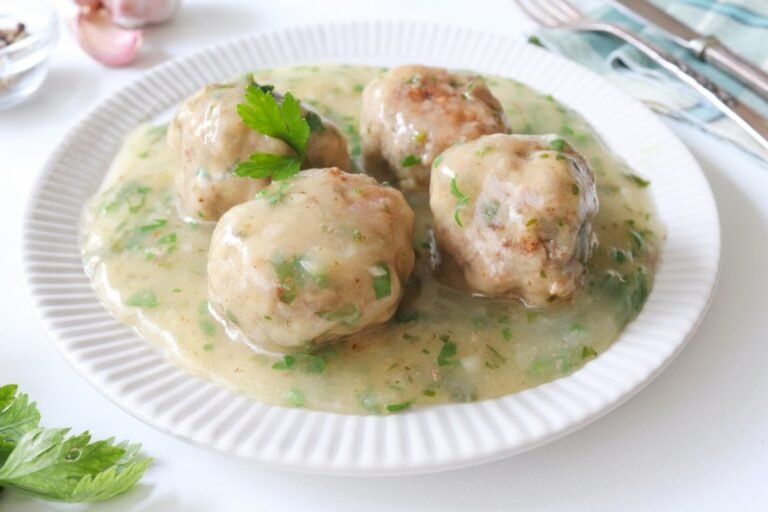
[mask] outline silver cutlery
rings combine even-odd
[[[547,28],[586,32],[604,32],[619,38],[632,45],[662,67],[693,88],[742,128],[766,150],[768,150],[768,121],[756,111],[744,104],[704,76],[698,73],[684,62],[678,59],[656,44],[636,33],[620,25],[589,18],[566,0],[515,0],[522,10],[536,22]]]
[[[746,85],[763,98],[768,99],[768,74],[732,52],[714,36],[700,34],[646,0],[612,0],[613,3],[623,11],[635,17],[640,18],[650,23],[649,27],[655,29],[689,51],[699,59],[709,63],[732,76]]]

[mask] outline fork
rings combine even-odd
[[[762,115],[743,103],[713,82],[653,42],[634,32],[620,25],[593,19],[587,16],[566,0],[514,0],[521,9],[533,20],[544,27],[581,32],[604,32],[619,38],[630,44],[685,83],[692,87],[724,114],[735,122],[751,136],[766,150],[768,150],[768,121]]]

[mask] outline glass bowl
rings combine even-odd
[[[49,57],[57,42],[59,31],[59,22],[55,7],[47,0],[3,0],[0,4],[0,28],[5,29],[11,28],[23,22],[27,36],[0,48],[0,110],[6,109],[28,98],[38,89],[47,74]]]

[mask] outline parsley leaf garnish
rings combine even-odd
[[[249,159],[238,163],[234,171],[236,175],[243,177],[249,177],[254,179],[258,179],[270,177],[274,180],[281,180],[291,176],[299,172],[301,163],[301,159],[295,156],[266,153],[258,153],[250,155]]]
[[[461,192],[458,188],[456,180],[456,177],[453,177],[450,186],[450,190],[452,195],[457,198],[457,202],[454,214],[454,218],[457,224],[461,227],[463,227],[460,217],[460,211],[465,204],[470,200],[469,196]]]
[[[62,428],[51,429],[39,427],[39,413],[34,403],[30,403],[24,394],[16,395],[17,386],[13,385],[0,386],[0,485],[43,499],[68,502],[91,502],[109,499],[129,489],[139,480],[152,460],[139,456],[140,445],[124,443],[115,444],[113,439],[92,442],[89,432],[74,436],[66,436],[70,429]]]
[[[299,101],[288,91],[280,104],[270,89],[265,90],[265,86],[249,85],[245,94],[245,103],[237,105],[237,112],[245,125],[260,133],[283,141],[293,149],[296,155],[282,155],[270,153],[254,153],[246,160],[237,164],[233,172],[239,176],[257,179],[269,177],[275,180],[282,180],[299,172],[301,163],[306,156],[306,148],[310,133],[323,128],[322,120],[318,115],[310,112],[304,117]]]

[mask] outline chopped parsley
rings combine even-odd
[[[216,324],[213,319],[209,311],[207,301],[202,301],[198,308],[198,324],[200,328],[204,335],[209,337],[214,336],[216,329]]]
[[[622,326],[637,315],[645,302],[650,292],[648,274],[644,267],[638,266],[631,272],[623,274],[613,271],[607,271],[593,279],[590,283],[590,291],[600,293],[614,308],[619,321]]]
[[[555,139],[549,143],[550,147],[556,151],[560,152],[564,150],[565,148],[566,143],[564,139],[560,138],[556,139]]]
[[[450,190],[452,195],[457,198],[457,201],[454,213],[454,220],[460,227],[464,227],[460,218],[460,210],[467,204],[469,200],[469,196],[461,192],[458,188],[456,177],[454,176],[451,181]]]
[[[634,174],[627,173],[623,176],[636,185],[640,188],[645,188],[650,185],[650,181],[642,178]]]
[[[582,333],[586,331],[586,328],[580,323],[576,322],[571,325],[569,331],[570,333],[574,334],[578,333]]]
[[[376,299],[381,299],[391,295],[391,282],[390,271],[387,263],[382,261],[383,262],[377,262],[374,266],[369,269],[369,271],[373,277],[373,287]]]
[[[167,224],[167,220],[162,218],[158,218],[149,224],[139,226],[139,231],[143,233],[149,232],[163,227]]]
[[[406,168],[420,163],[422,161],[416,156],[417,155],[409,154],[400,162],[401,166]]]
[[[304,371],[308,373],[323,373],[326,368],[326,363],[322,358],[315,355],[309,354],[302,354],[297,356],[302,360],[302,366]]]
[[[597,356],[597,352],[593,347],[589,346],[583,346],[581,354],[582,359],[586,359]]]
[[[129,213],[134,214],[141,210],[145,206],[147,196],[151,190],[151,188],[132,182],[123,186],[115,195],[114,200],[105,204],[101,207],[104,212],[109,213],[114,213],[118,211],[123,204],[127,205]]]
[[[392,412],[398,412],[406,409],[410,407],[414,402],[414,400],[409,400],[403,402],[391,404],[387,404],[386,407],[387,411]]]
[[[295,299],[299,289],[303,287],[308,283],[313,283],[320,288],[324,288],[328,286],[328,276],[311,270],[311,266],[308,261],[299,256],[293,256],[295,257],[276,261],[272,263],[275,272],[277,276],[279,285],[277,289],[278,297],[280,301],[286,304],[291,304]]]
[[[124,303],[126,305],[135,307],[152,308],[157,307],[159,303],[153,290],[149,289],[143,289],[136,292],[127,299]]]
[[[343,126],[343,130],[346,135],[349,142],[349,147],[350,155],[354,157],[360,155],[361,151],[361,139],[359,134],[354,124],[347,124]]]
[[[457,352],[457,346],[455,342],[451,341],[450,336],[445,335],[440,337],[443,342],[442,347],[436,359],[438,366],[458,366],[458,361],[453,359]]]
[[[486,348],[489,355],[488,359],[485,362],[485,366],[490,369],[497,369],[505,363],[507,359],[497,350],[493,346],[486,344]]]
[[[277,370],[287,370],[293,367],[296,361],[295,357],[291,355],[285,355],[282,360],[278,361],[273,364],[271,368]]]
[[[642,250],[646,244],[645,237],[639,232],[632,229],[627,232],[630,238],[638,251]]]
[[[315,355],[302,353],[284,355],[282,359],[274,363],[271,368],[275,370],[284,371],[297,368],[307,373],[324,373],[326,366],[325,362],[322,358]]]
[[[349,325],[355,324],[362,316],[362,313],[356,305],[352,304],[347,304],[336,310],[326,311],[321,311],[316,313],[316,316],[330,322],[337,322]]]
[[[161,244],[171,244],[176,242],[177,240],[177,236],[175,232],[172,232],[158,239],[158,243]]]

